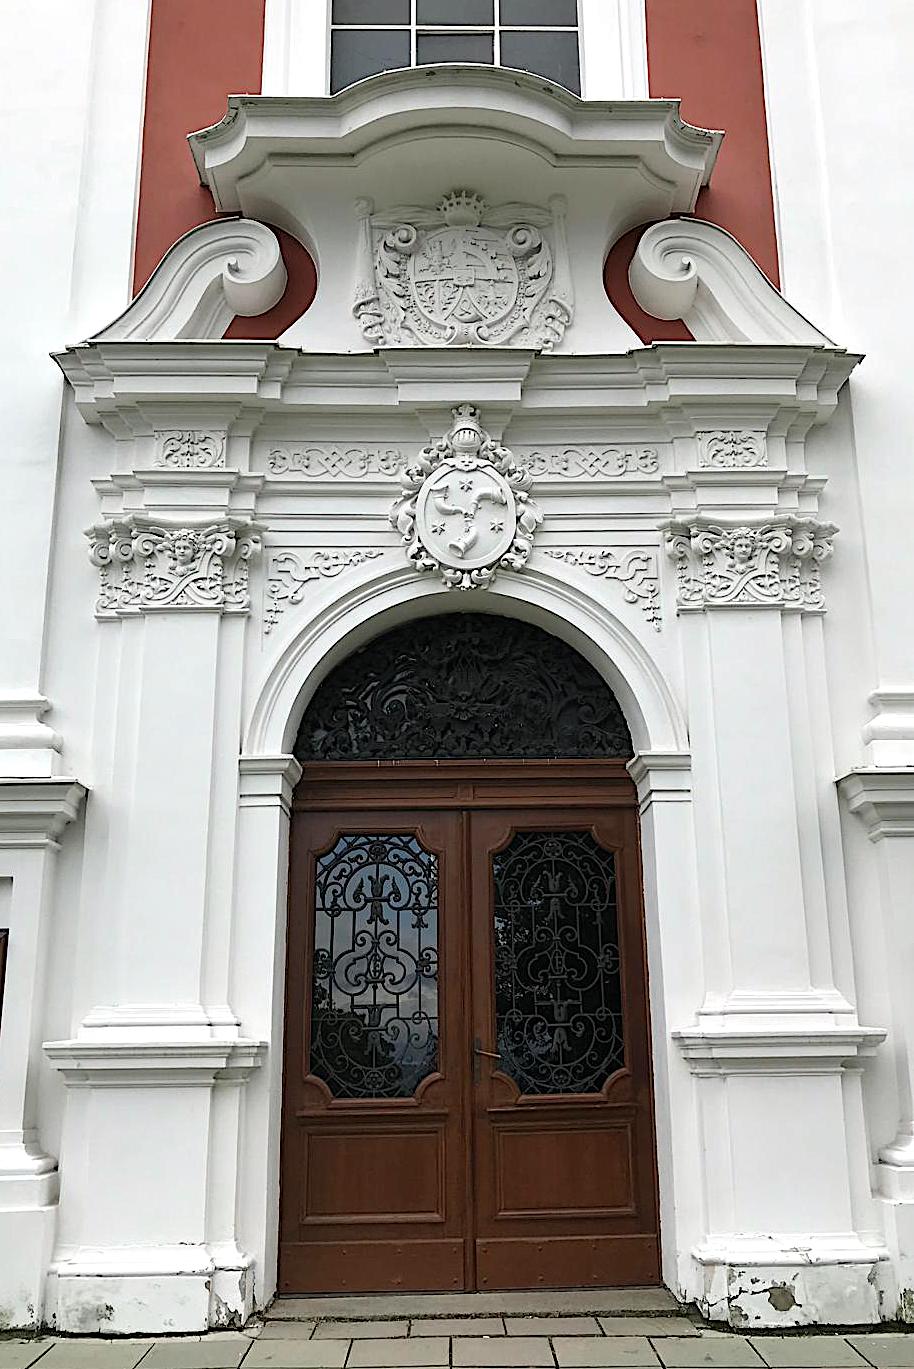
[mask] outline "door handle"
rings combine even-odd
[[[481,1043],[481,1039],[477,1036],[474,1040],[473,1044],[474,1064],[474,1082],[478,1083],[480,1079],[480,1072],[479,1063],[481,1057],[497,1060],[503,1059],[501,1054],[483,1049]]]

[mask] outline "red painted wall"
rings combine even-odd
[[[721,225],[733,234],[777,286],[780,280],[767,133],[762,64],[756,0],[646,0],[649,88],[651,97],[679,97],[683,119],[696,125],[726,132],[710,184],[700,192],[695,215]],[[643,341],[687,340],[692,336],[682,322],[654,320],[638,307],[628,285],[628,267],[644,226],[624,236],[612,249],[605,265],[604,282],[611,301]]]
[[[756,0],[646,0],[649,88],[651,97],[680,97],[683,119],[699,126],[724,130],[725,137],[710,184],[700,195],[695,215],[723,226],[735,236],[774,283],[780,283],[766,119],[762,63]]]
[[[215,217],[210,193],[200,187],[186,140],[187,133],[221,119],[228,94],[260,92],[265,0],[152,0],[141,172],[136,235],[134,285],[138,291],[170,245],[188,229]],[[651,96],[681,98],[683,117],[694,124],[726,130],[712,185],[701,192],[696,213],[730,230],[776,284],[780,281],[767,138],[760,43],[755,0],[646,0],[649,82]],[[316,270],[307,250],[287,234],[278,233],[291,284],[279,306],[257,319],[236,318],[226,334],[230,337],[275,338],[309,306],[316,289]],[[690,338],[683,323],[653,320],[637,307],[628,286],[627,270],[640,230],[633,231],[616,244],[606,262],[605,285],[615,305],[644,341]]]

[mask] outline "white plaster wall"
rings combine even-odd
[[[4,261],[3,326],[0,335],[0,384],[4,416],[4,507],[8,522],[0,551],[0,582],[16,612],[5,614],[0,647],[0,701],[18,693],[36,695],[43,690],[43,625],[58,458],[62,381],[47,352],[81,336],[121,310],[130,293],[133,228],[144,93],[148,0],[39,0],[5,0],[2,17],[4,38],[0,48],[0,205],[0,260]]]
[[[903,0],[759,0],[771,151],[777,214],[782,289],[791,301],[845,347],[866,351],[866,360],[851,381],[861,503],[866,537],[867,584],[875,652],[875,673],[870,675],[866,693],[878,686],[914,688],[914,597],[910,592],[914,555],[910,534],[914,512],[914,481],[908,475],[914,449],[914,390],[910,383],[910,338],[914,305],[914,281],[908,268],[914,191],[910,174],[910,55],[914,48],[914,6]],[[862,623],[857,630],[857,644],[865,651],[869,645]]]

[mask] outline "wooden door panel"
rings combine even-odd
[[[465,939],[461,819],[457,813],[365,810],[294,814],[289,914],[287,1024],[281,1202],[280,1291],[290,1292],[464,1289],[467,1268],[466,1131]]]
[[[561,1219],[569,1216],[598,1218],[633,1214],[636,1209],[631,1123],[627,1121],[609,1123],[603,1118],[596,1124],[570,1122],[553,1128],[536,1122],[519,1126],[491,1125],[496,1183],[495,1218]]]
[[[482,1238],[477,1241],[477,1283],[480,1290],[586,1287],[595,1288],[648,1286],[659,1283],[657,1235],[613,1235],[604,1236],[505,1238],[494,1240]]]
[[[339,1124],[322,1132],[314,1130],[308,1136],[304,1159],[306,1179],[300,1222],[308,1225],[443,1223],[446,1219],[446,1131],[444,1125],[420,1130],[415,1123],[399,1130],[357,1121],[349,1131]],[[379,1182],[379,1175],[389,1175],[388,1182]]]
[[[472,814],[469,845],[472,884],[474,1028],[479,1047],[474,1105],[474,1149],[478,1285],[485,1288],[564,1287],[657,1281],[660,1273],[643,938],[635,811],[515,809]]]

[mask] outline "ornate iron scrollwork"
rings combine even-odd
[[[630,757],[633,753],[631,737],[617,700],[593,667],[563,641],[527,623],[490,614],[454,613],[409,623],[369,643],[335,668],[319,687],[303,719],[294,750],[299,761],[435,759],[525,759]]]
[[[619,946],[617,928],[614,857],[586,831],[518,832],[504,850],[493,856],[496,1032],[502,1070],[527,1094],[597,1093],[610,1075],[625,1063]]]
[[[334,1096],[349,1098],[398,1098],[412,1095],[421,1080],[438,1067],[438,955],[437,950],[438,882],[437,858],[409,834],[349,834],[340,836],[333,849],[318,858],[315,881],[315,946],[313,962],[310,1071],[328,1085]]]

